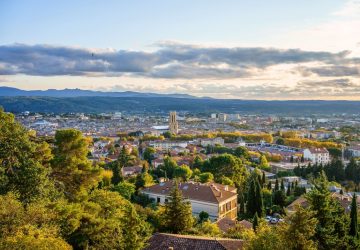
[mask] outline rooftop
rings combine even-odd
[[[230,186],[214,183],[208,183],[204,184],[195,182],[187,182],[185,183],[179,183],[179,187],[182,192],[183,196],[188,199],[193,200],[203,201],[211,203],[219,203],[235,196],[237,196],[236,192],[236,188]],[[167,181],[152,186],[144,189],[144,192],[156,194],[169,195],[174,184],[172,181]]]
[[[196,236],[186,235],[169,234],[161,233],[156,233],[151,237],[149,241],[149,245],[144,249],[149,250],[157,250],[182,249],[211,250],[234,250],[243,249],[243,241],[241,240],[221,238],[216,238]]]

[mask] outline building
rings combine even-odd
[[[125,167],[121,168],[122,177],[123,176],[127,177],[129,176],[133,176],[141,173],[143,168],[142,166],[128,166],[130,167]]]
[[[224,139],[220,137],[216,137],[218,138],[212,138],[200,139],[200,144],[202,147],[206,147],[210,145],[210,146],[214,146],[218,144],[219,145],[224,146]]]
[[[196,236],[190,235],[169,234],[163,233],[156,233],[149,239],[148,244],[145,248],[145,250],[173,250],[182,249],[211,250],[239,250],[244,249],[244,240],[213,237]]]
[[[171,141],[166,140],[162,141],[153,141],[149,143],[150,146],[158,150],[170,150],[170,149],[178,147],[185,148],[189,145],[188,144],[187,142],[177,141]]]
[[[219,113],[218,116],[218,121],[221,122],[226,122],[227,118],[227,114],[223,113]]]
[[[330,162],[330,156],[328,150],[325,148],[308,148],[303,151],[303,153],[305,160],[309,160],[314,164],[326,164]]]
[[[350,153],[348,154],[352,157],[360,157],[360,144],[354,144],[350,145],[346,150]]]
[[[178,132],[178,123],[176,117],[176,112],[174,111],[172,112],[170,112],[169,121],[169,130],[171,134],[177,134]]]
[[[233,220],[237,219],[237,189],[230,186],[213,183],[204,184],[193,182],[178,183],[183,196],[191,203],[192,213],[196,216],[198,216],[200,212],[204,211],[209,214],[209,218],[213,221],[226,217]],[[172,181],[165,181],[142,190],[142,193],[147,195],[156,202],[162,204],[168,202],[170,192],[174,184]]]

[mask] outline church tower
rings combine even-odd
[[[171,134],[177,134],[178,132],[178,123],[176,119],[176,112],[174,111],[172,112],[170,112],[169,121],[169,130]]]

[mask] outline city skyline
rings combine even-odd
[[[218,98],[251,99],[305,99],[360,100],[360,14],[360,0],[342,1],[332,0],[328,1],[302,1],[301,5],[294,2],[284,1],[266,2],[226,1],[226,4],[213,1],[175,1],[170,4],[159,1],[138,1],[124,2],[110,1],[105,5],[95,1],[87,2],[81,1],[74,3],[67,1],[49,3],[45,1],[3,1],[0,5],[0,85],[25,89],[53,89],[76,88],[107,91],[129,91],[163,93],[180,93]]]

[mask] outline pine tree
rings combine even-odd
[[[356,195],[354,192],[351,205],[350,220],[351,218],[350,229],[349,234],[354,237],[357,238],[358,238],[359,235],[358,230],[358,225],[357,212],[357,208]]]
[[[172,233],[177,233],[184,232],[190,229],[193,225],[194,220],[192,214],[192,210],[191,206],[189,202],[185,201],[179,188],[178,182],[175,182],[173,187],[170,193],[169,201],[165,205],[164,218],[165,226],[166,230]]]

